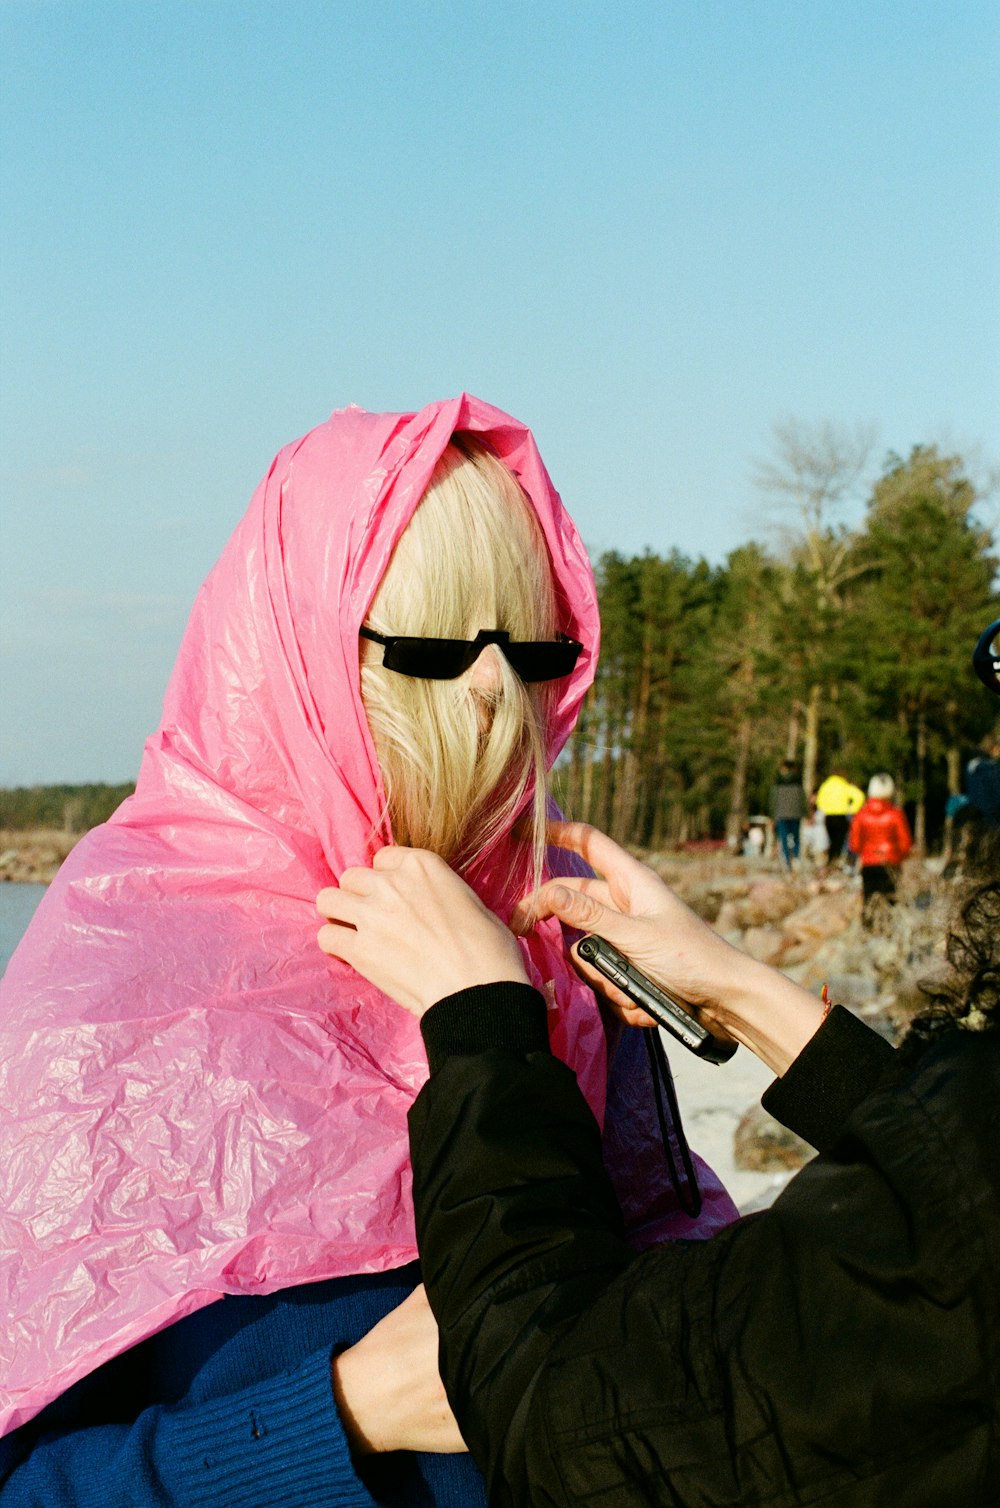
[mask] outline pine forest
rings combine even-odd
[[[917,446],[905,460],[892,454],[870,492],[862,525],[851,530],[836,517],[865,467],[872,442],[866,431],[789,421],[775,427],[773,458],[756,466],[762,530],[780,538],[777,548],[751,543],[734,550],[719,568],[678,554],[604,555],[597,564],[603,635],[598,675],[557,773],[556,794],[570,816],[595,823],[634,848],[659,850],[710,838],[736,838],[749,815],[767,812],[770,786],[782,758],[798,760],[808,795],[835,768],[862,787],[876,770],[891,773],[911,817],[918,849],[941,844],[948,794],[960,792],[964,763],[996,729],[996,702],[969,670],[973,646],[1000,609],[991,534],[978,518],[981,500],[961,457]]]

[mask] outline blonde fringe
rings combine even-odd
[[[461,872],[508,830],[531,789],[530,875],[536,887],[543,875],[547,786],[546,735],[552,692],[549,684],[524,685],[499,650],[491,647],[480,658],[494,657],[491,677],[474,667],[455,681],[425,681],[383,669],[378,645],[362,649],[362,693],[383,777],[394,842],[434,850]],[[382,633],[471,638],[481,629],[506,629],[513,639],[550,639],[556,634],[555,603],[550,562],[537,518],[510,472],[482,446],[462,435],[442,455],[426,492],[397,546],[365,621]]]

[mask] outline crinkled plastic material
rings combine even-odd
[[[146,745],[135,796],[75,848],[50,887],[0,986],[0,1374],[0,1434],[25,1422],[79,1378],[143,1338],[226,1294],[261,1294],[314,1280],[393,1268],[415,1257],[406,1114],[427,1073],[418,1023],[316,945],[315,893],[389,840],[380,775],[360,695],[357,633],[393,550],[454,431],[478,432],[519,479],[537,514],[552,558],[562,628],[585,645],[574,674],[560,683],[548,754],[553,760],[570,732],[598,658],[599,624],[591,565],[525,427],[466,394],[409,416],[345,410],[280,452],[196,601],[164,703],[163,723]],[[550,1038],[601,1118],[606,1087],[606,1042],[594,999],[570,968],[559,924],[546,921],[525,945],[529,975],[550,1001]],[[498,890],[495,877],[511,871],[508,838],[480,857],[470,878],[487,904],[506,919],[515,895]],[[629,1075],[623,1117],[651,1147],[650,1107]],[[620,1136],[612,1148],[617,1183],[627,1189],[636,1146]],[[703,1236],[734,1214],[720,1190],[698,1225]],[[694,1231],[668,1202],[657,1208],[659,1234]],[[572,856],[553,852],[553,869],[573,867]]]
[[[265,1293],[308,1281],[396,1267],[415,1257],[405,1114],[427,1073],[418,1023],[317,947],[316,892],[388,840],[379,771],[360,695],[357,632],[392,552],[454,431],[477,432],[516,475],[535,508],[551,554],[563,628],[586,646],[573,676],[560,684],[549,758],[563,745],[591,679],[598,650],[598,616],[591,566],[526,429],[504,413],[466,395],[405,416],[346,409],[279,453],[194,605],[156,733],[146,744],[136,794],[74,849],[48,891],[2,982],[0,1040],[0,1429],[17,1427],[81,1376],[146,1336],[225,1294]],[[552,1046],[576,1071],[595,1111],[602,1112],[606,1053],[598,1012],[567,962],[559,925],[547,922],[527,946],[531,978],[549,994]],[[490,875],[506,868],[499,850],[484,855],[474,882],[488,904],[505,915],[513,899],[492,889]]]

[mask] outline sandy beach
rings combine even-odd
[[[715,1065],[703,1063],[670,1037],[665,1040],[689,1145],[717,1172],[739,1208],[762,1207],[787,1183],[788,1173],[761,1173],[736,1168],[733,1141],[736,1128],[745,1111],[757,1102],[774,1079],[771,1071],[742,1046],[727,1064]]]

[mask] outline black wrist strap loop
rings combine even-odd
[[[648,1029],[643,1031],[653,1084],[656,1108],[666,1163],[671,1183],[682,1209],[692,1218],[697,1218],[702,1206],[702,1196],[688,1143],[686,1139],[669,1062],[665,1053],[658,1029]],[[670,1134],[663,1102],[665,1092],[674,1137]],[[683,1177],[674,1157],[674,1138],[680,1155]]]

